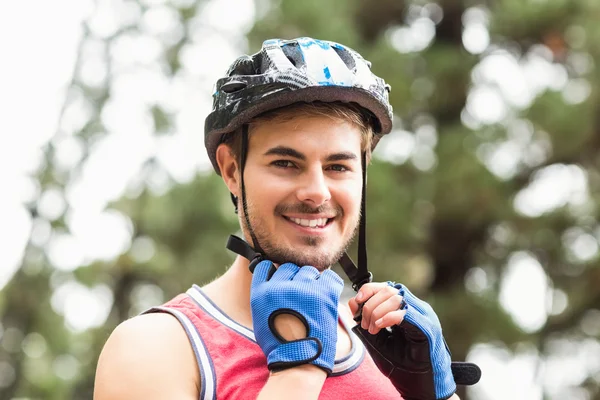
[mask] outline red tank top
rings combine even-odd
[[[198,286],[194,285],[185,294],[181,294],[160,307],[155,307],[145,312],[167,312],[176,317],[183,326],[192,345],[201,375],[201,387],[200,400],[231,399],[255,399],[266,382],[269,374],[264,354],[256,342],[253,331],[236,323],[217,307],[202,291]],[[387,378],[380,373],[362,343],[351,331],[344,317],[340,317],[342,324],[350,334],[352,341],[352,348],[350,354],[335,361],[333,372],[326,380],[319,396],[319,400],[358,399],[397,400],[402,398]]]

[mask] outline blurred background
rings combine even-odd
[[[110,332],[120,322],[187,289],[193,282],[202,285],[224,271],[234,258],[224,247],[228,235],[239,228],[225,187],[213,173],[203,148],[203,122],[211,107],[212,85],[238,55],[257,51],[265,38],[309,36],[341,42],[359,51],[392,86],[391,99],[395,113],[395,130],[380,143],[369,171],[368,200],[368,240],[370,264],[376,279],[401,281],[432,304],[439,315],[454,359],[477,362],[484,372],[480,384],[459,393],[464,400],[600,399],[600,270],[598,208],[600,201],[600,101],[598,60],[600,56],[600,2],[594,0],[228,0],[33,0],[0,3],[0,192],[0,399],[91,399],[97,357]]]

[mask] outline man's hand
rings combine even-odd
[[[456,384],[474,384],[479,380],[481,371],[475,364],[451,362],[450,353],[443,336],[439,319],[429,304],[417,298],[404,285],[389,283],[368,283],[363,285],[355,297],[349,301],[349,306],[359,324],[353,330],[366,346],[378,367],[391,381],[406,400],[437,400],[450,398],[456,392]]]
[[[269,369],[275,371],[306,364],[312,364],[324,370],[329,374],[333,368],[337,341],[338,303],[343,287],[343,281],[335,272],[328,270],[321,273],[312,266],[299,267],[291,263],[285,263],[276,268],[271,261],[261,261],[254,270],[251,291],[251,306],[253,323],[256,340],[266,356]],[[305,328],[305,334],[290,339],[277,322],[279,318],[287,318],[291,316],[300,320]]]
[[[359,322],[361,327],[373,335],[377,334],[382,328],[391,327],[401,323],[407,311],[403,308],[403,298],[397,289],[387,283],[367,283],[361,287],[357,295],[349,300],[349,306],[352,313],[356,316],[361,311],[362,317]]]

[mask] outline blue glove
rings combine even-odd
[[[279,370],[310,363],[324,369],[329,375],[333,368],[336,350],[338,315],[338,303],[343,287],[343,281],[334,271],[326,270],[321,273],[312,266],[299,267],[292,263],[285,263],[275,270],[272,261],[260,261],[254,270],[253,275],[250,300],[255,337],[259,345],[267,357],[269,370]],[[276,331],[274,323],[275,317],[282,314],[292,314],[306,326],[307,338],[287,341]]]
[[[403,296],[402,308],[407,310],[403,321],[390,329],[383,329],[373,336],[358,325],[352,329],[364,343],[377,366],[391,381],[405,400],[434,400],[447,399],[455,393],[457,383],[471,385],[477,383],[481,375],[480,367],[471,363],[452,362],[450,352],[442,334],[440,321],[430,305],[416,297],[403,285],[389,282],[389,284],[399,290],[399,295]]]

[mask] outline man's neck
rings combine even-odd
[[[242,325],[251,328],[252,324],[250,304],[250,291],[252,279],[252,275],[249,270],[249,261],[243,257],[237,256],[233,263],[224,274],[202,288],[205,294],[232,319]]]

